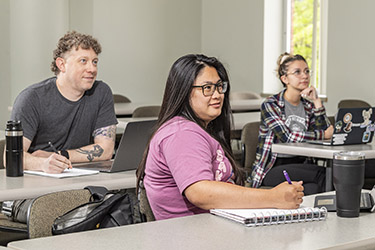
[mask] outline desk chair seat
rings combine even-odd
[[[354,99],[343,99],[345,100],[341,100],[338,104],[338,108],[359,108],[363,107],[368,108],[366,107],[371,107],[371,105],[365,101]]]
[[[243,127],[241,136],[242,148],[242,165],[247,173],[249,174],[251,172],[253,163],[254,163],[256,156],[256,151],[258,143],[258,139],[260,122],[256,121],[257,122],[252,122],[248,123]]]
[[[139,188],[140,193],[139,196],[140,201],[139,199],[140,212],[143,217],[144,222],[155,221],[155,218],[149,203],[146,192],[145,187],[144,189],[143,184],[140,185],[143,186]]]
[[[113,94],[113,97],[114,103],[130,103],[131,101],[130,99],[125,96],[118,94]]]
[[[27,224],[19,223],[10,221],[5,215],[0,215],[0,230],[4,232],[20,233],[24,233],[24,238],[21,239],[44,237],[52,235],[52,225],[55,219],[70,210],[84,203],[89,202],[91,195],[89,191],[85,189],[81,189],[77,190],[71,190],[52,193],[41,196],[35,199],[30,206],[28,212]]]
[[[132,117],[158,117],[160,112],[161,106],[157,105],[153,106],[143,106],[136,108],[133,112]]]
[[[262,97],[257,93],[249,91],[243,91],[239,92],[231,92],[230,95],[230,100],[239,100],[256,99],[262,99]]]

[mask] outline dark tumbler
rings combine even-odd
[[[20,121],[8,121],[6,127],[5,135],[6,137],[6,176],[10,177],[14,177],[23,176],[23,133],[22,126]]]
[[[357,152],[343,151],[345,152],[334,153],[333,164],[333,182],[336,192],[336,212],[338,216],[343,217],[359,217],[360,208],[361,190],[363,186],[364,182],[365,170],[365,157],[364,153]]]

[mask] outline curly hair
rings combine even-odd
[[[60,38],[56,48],[53,52],[53,60],[51,64],[51,70],[55,75],[59,75],[60,71],[56,64],[56,59],[60,57],[63,57],[65,53],[69,51],[73,48],[77,50],[80,48],[84,49],[88,49],[92,48],[98,56],[101,52],[101,46],[97,40],[90,35],[82,34],[75,31],[72,31],[67,33],[61,38]]]

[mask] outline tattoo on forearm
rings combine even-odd
[[[116,125],[112,125],[107,127],[97,129],[93,132],[93,136],[94,138],[98,136],[103,136],[114,141],[115,141],[116,137]]]
[[[104,152],[103,148],[96,144],[93,147],[95,148],[92,150],[84,150],[80,148],[76,150],[78,152],[82,154],[88,155],[87,156],[87,158],[90,162],[94,160],[95,157],[100,157],[103,153]]]

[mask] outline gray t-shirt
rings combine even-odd
[[[92,132],[97,129],[117,124],[117,121],[114,110],[113,97],[110,87],[105,83],[101,81],[95,81],[92,88],[83,95],[80,100],[73,102],[63,97],[57,88],[56,83],[56,77],[52,77],[39,83],[31,85],[22,91],[16,99],[12,109],[11,120],[21,120],[25,137],[32,141],[29,150],[30,153],[40,149],[47,151],[52,151],[48,143],[50,140],[58,150],[75,149],[93,143]]]
[[[285,123],[291,131],[295,131],[299,132],[308,130],[307,129],[306,124],[306,113],[302,102],[299,103],[299,105],[295,106],[291,104],[287,101],[285,99],[285,109],[286,121]]]

